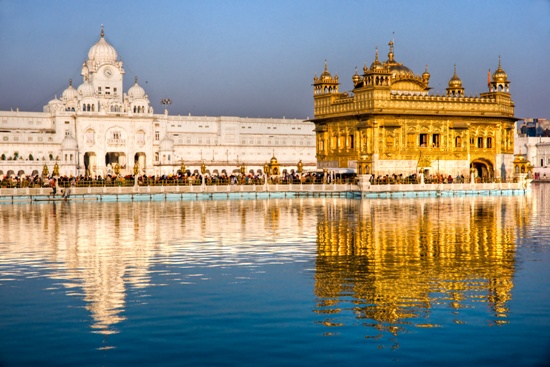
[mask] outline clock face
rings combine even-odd
[[[111,77],[113,73],[111,69],[110,68],[106,68],[104,71],[104,75],[109,78]]]

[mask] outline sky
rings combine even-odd
[[[499,59],[510,81],[510,88],[517,118],[550,118],[550,0],[395,0],[389,1],[351,0],[122,0],[115,1],[41,0],[0,0],[0,110],[40,111],[49,100],[61,95],[71,79],[75,88],[82,83],[81,68],[90,48],[99,40],[102,24],[108,42],[116,49],[126,71],[124,85],[125,93],[137,76],[157,113],[162,113],[161,99],[170,98],[169,114],[176,115],[313,118],[313,76],[322,74],[326,60],[329,72],[340,77],[340,91],[351,91],[354,71],[372,63],[378,46],[381,61],[387,60],[388,42],[393,39],[395,58],[419,75],[428,67],[433,94],[444,94],[455,66],[467,95],[474,96],[487,91],[487,70],[497,70]]]

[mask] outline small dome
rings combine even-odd
[[[273,156],[270,161],[271,164],[277,164],[278,162],[278,160],[274,157],[276,156]]]
[[[79,94],[83,97],[89,97],[94,96],[95,92],[94,88],[86,79],[78,88],[77,90]]]
[[[375,59],[372,64],[371,63],[370,70],[373,71],[381,70],[384,68],[383,64],[379,61],[378,54],[378,49],[376,49]]]
[[[136,76],[135,80],[135,84],[128,90],[128,96],[135,99],[139,98],[143,98],[145,97],[145,93],[144,89],[140,86],[138,84],[138,79]]]
[[[358,84],[361,78],[360,77],[358,74],[357,68],[356,67],[355,73],[352,78],[353,84],[356,85]]]
[[[55,106],[64,104],[60,101],[57,97],[53,99],[48,102],[48,106]]]
[[[426,81],[428,81],[429,80],[431,75],[428,71],[428,65],[426,65],[426,68],[423,74],[422,75],[422,79]]]
[[[76,89],[72,86],[72,80],[70,80],[69,83],[69,87],[66,88],[62,94],[62,98],[66,100],[70,100],[75,99],[78,97],[78,93]]]
[[[77,150],[78,146],[78,144],[76,139],[69,135],[66,135],[62,142],[62,150]]]
[[[104,32],[102,27],[101,36],[98,42],[91,47],[88,53],[89,60],[92,60],[102,64],[105,63],[113,63],[117,61],[118,56],[116,51],[113,46],[110,45],[104,38]]]
[[[497,70],[493,73],[492,78],[494,82],[499,83],[503,83],[507,82],[507,77],[508,79],[506,72],[501,68],[501,64],[500,59],[499,57],[499,62]]]
[[[462,83],[461,79],[457,76],[456,71],[456,64],[454,68],[454,73],[453,77],[449,80],[448,84],[449,88],[462,88]]]
[[[173,150],[174,142],[167,134],[160,142],[159,145],[159,150],[162,151],[171,151]]]
[[[326,60],[323,73],[320,75],[320,79],[323,80],[330,80],[332,79],[332,75],[328,72],[328,66]]]

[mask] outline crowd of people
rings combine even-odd
[[[137,175],[137,185],[142,186],[202,185],[204,180],[204,185],[262,185],[266,183],[273,184],[327,184],[358,183],[355,174],[347,174],[343,175],[318,171],[299,174],[293,171],[289,173],[285,171],[280,175],[268,175],[250,172],[246,174],[237,173],[227,174],[225,172],[212,174],[208,173],[204,174],[178,171],[178,174],[160,175]],[[100,186],[131,186],[135,185],[134,176],[130,175],[125,176],[109,174],[104,177],[100,175],[94,176],[73,176],[45,177],[41,175],[27,176],[10,176],[0,177],[0,187],[8,188],[45,187],[51,187],[53,194],[57,194],[57,188]],[[407,176],[400,174],[388,174],[384,175],[371,175],[370,184],[421,184],[421,178],[419,174],[414,174]],[[442,184],[467,183],[470,179],[460,174],[456,176],[441,174],[424,175],[424,183],[429,184],[433,183]],[[487,180],[476,179],[476,182],[487,182]]]

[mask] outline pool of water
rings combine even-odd
[[[550,186],[539,185],[526,195],[399,199],[295,198],[289,199],[140,202],[79,202],[2,204],[0,210],[0,366],[326,366],[345,365],[544,366],[550,356]]]

